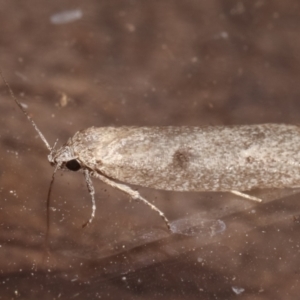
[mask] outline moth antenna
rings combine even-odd
[[[53,148],[52,146],[51,151],[55,149],[59,139],[57,138],[55,142]]]
[[[52,149],[44,136],[39,129],[36,124],[23,107],[22,105],[15,96],[13,92],[5,78],[1,69],[0,67],[0,74],[5,84],[9,91],[10,95],[15,102],[19,107],[24,114],[31,123],[44,143],[50,152]]]
[[[55,167],[54,171],[52,175],[51,181],[49,187],[47,198],[47,222],[46,226],[47,226],[46,230],[45,243],[46,248],[48,248],[49,237],[50,229],[50,202],[52,189],[55,178],[55,174],[57,171],[61,166],[58,163]]]

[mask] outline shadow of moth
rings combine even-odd
[[[92,222],[96,212],[95,193],[91,178],[96,178],[113,187],[122,191],[135,200],[141,201],[149,206],[161,216],[170,230],[170,223],[162,211],[150,203],[127,184],[169,191],[208,191],[231,192],[251,200],[259,201],[261,199],[242,193],[252,189],[277,188],[295,188],[300,186],[300,128],[292,125],[272,124],[201,127],[177,126],[157,127],[92,127],[78,132],[72,137],[58,150],[50,146],[43,135],[27,112],[16,98],[1,72],[2,77],[12,97],[31,123],[50,152],[48,159],[51,165],[55,167],[52,177],[48,195],[48,206],[55,172],[60,169],[83,172],[92,201],[92,211],[91,216],[84,226]]]

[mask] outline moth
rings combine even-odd
[[[142,127],[92,127],[78,132],[72,137],[60,148],[51,147],[33,120],[14,95],[12,91],[1,72],[2,77],[10,92],[11,96],[31,123],[50,152],[47,159],[54,168],[47,201],[49,206],[50,195],[55,173],[60,169],[83,172],[92,201],[92,214],[84,226],[92,222],[96,212],[95,192],[92,182],[92,177],[99,179],[105,183],[124,192],[133,199],[142,202],[158,213],[165,222],[168,228],[171,229],[170,222],[161,210],[149,202],[136,191],[128,185],[134,185],[167,191],[230,192],[254,201],[262,201],[243,192],[254,189],[277,188],[295,188],[300,186],[300,130],[298,126],[282,124],[271,124],[193,127],[188,126]]]

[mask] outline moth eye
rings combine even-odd
[[[81,167],[79,163],[76,159],[73,159],[69,161],[65,164],[68,169],[72,171],[78,171]]]

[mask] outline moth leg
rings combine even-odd
[[[231,193],[246,199],[258,202],[262,202],[262,200],[261,199],[254,196],[252,196],[242,192],[231,190],[233,191],[228,191]]]
[[[85,169],[84,172],[85,179],[86,181],[90,196],[91,196],[92,204],[92,211],[90,219],[85,223],[81,226],[84,227],[91,223],[93,220],[95,216],[96,207],[95,196],[95,192],[94,188],[90,175],[89,171]]]
[[[166,217],[163,212],[154,205],[149,202],[139,194],[139,192],[134,190],[128,186],[124,184],[118,183],[102,175],[95,172],[94,172],[90,174],[92,175],[92,176],[99,179],[105,183],[124,192],[125,193],[130,196],[133,200],[140,201],[147,205],[153,210],[157,212],[164,221],[166,224],[169,230],[171,231],[171,226],[169,221]]]

